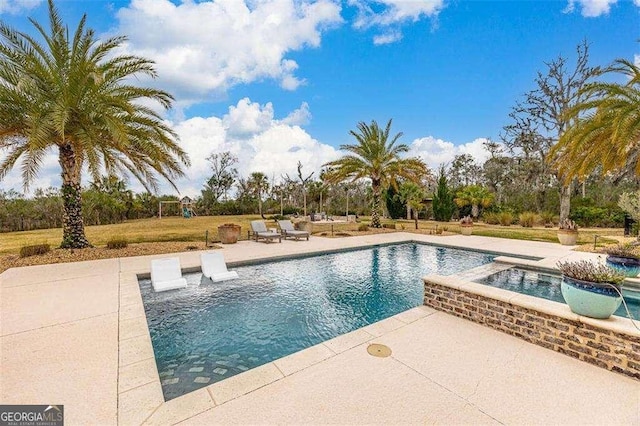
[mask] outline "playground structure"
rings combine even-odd
[[[182,216],[187,219],[197,215],[193,208],[194,201],[190,197],[186,196],[179,201],[159,201],[159,211],[158,218],[161,219],[162,217],[162,210],[163,204],[180,204],[180,211],[182,212]]]

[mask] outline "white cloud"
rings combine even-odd
[[[294,125],[298,125],[300,126],[308,124],[310,121],[312,116],[310,112],[308,104],[304,101],[299,108],[293,111],[286,117],[282,121],[283,124]]]
[[[442,164],[447,164],[451,162],[456,155],[467,154],[471,155],[479,165],[483,163],[489,158],[489,152],[485,149],[483,144],[488,140],[485,138],[478,138],[470,142],[459,145],[455,145],[451,142],[436,138],[431,136],[415,139],[410,145],[410,154],[421,158],[432,170],[436,170]]]
[[[210,176],[210,164],[206,159],[211,153],[229,151],[238,157],[239,161],[237,167],[240,174],[246,177],[253,172],[259,171],[278,181],[283,174],[295,175],[298,161],[302,163],[305,173],[318,172],[323,164],[338,157],[338,151],[333,147],[317,141],[299,126],[310,119],[309,106],[305,103],[281,120],[275,119],[272,103],[261,105],[246,98],[229,108],[229,113],[220,118],[216,117],[203,118],[197,117],[183,121],[174,127],[180,137],[183,148],[189,153],[192,163],[186,178],[179,181],[178,186],[183,194],[192,195],[199,195],[205,180]]]
[[[43,0],[0,0],[0,14],[6,13],[13,14],[17,14],[27,10],[33,9],[41,4]]]
[[[305,81],[295,75],[299,64],[286,56],[291,52],[320,46],[323,31],[342,22],[340,5],[330,0],[320,0],[315,2],[290,0],[267,0],[257,1],[245,0],[185,1],[177,5],[168,0],[132,0],[131,4],[117,12],[119,23],[116,33],[128,35],[130,41],[124,46],[125,52],[138,54],[155,60],[162,85],[177,97],[179,106],[185,106],[207,99],[221,97],[232,86],[273,78],[286,90],[294,90]]]
[[[391,31],[384,34],[374,36],[373,41],[375,45],[391,44],[402,39],[402,34],[398,31]]]
[[[582,16],[587,17],[598,17],[602,15],[607,15],[610,11],[611,5],[617,3],[617,0],[569,0],[564,13],[570,13],[574,12],[577,3],[580,7]],[[640,0],[634,0],[635,5],[640,5]]]
[[[353,24],[356,29],[364,29],[375,28],[379,29],[383,33],[375,35],[373,40],[376,45],[392,43],[401,39],[402,35],[398,27],[408,22],[416,22],[424,17],[435,19],[441,10],[445,8],[444,0],[349,0],[348,4],[357,8],[358,12]]]

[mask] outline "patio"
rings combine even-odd
[[[149,272],[150,259],[158,256],[39,266],[9,270],[0,275],[0,350],[1,354],[0,397],[3,404],[64,404],[67,424],[148,424],[275,423],[517,423],[538,424],[559,423],[640,424],[640,382],[534,345],[496,331],[426,307],[419,307],[164,403],[136,275]],[[288,241],[278,244],[243,242],[223,248],[228,263],[412,240],[510,254],[541,257],[538,266],[553,266],[559,258],[594,257],[556,244],[479,237],[414,235],[405,232],[336,239],[315,237],[308,241]],[[387,359],[370,356],[365,349],[372,342],[386,344],[393,352]],[[183,269],[199,268],[199,252],[179,253]]]

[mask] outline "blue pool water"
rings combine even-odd
[[[514,268],[495,273],[483,279],[477,280],[477,282],[520,293],[534,296],[558,302],[565,303],[560,287],[561,279],[560,275],[553,275],[541,273],[524,269]],[[629,310],[634,319],[640,319],[640,292],[637,290],[623,289],[623,296]],[[623,317],[627,317],[627,313],[623,304],[614,314]]]
[[[150,280],[139,280],[164,396],[168,400],[321,342],[420,305],[423,301],[423,284],[420,278],[428,273],[451,274],[489,263],[494,259],[492,255],[475,252],[410,243],[231,268],[239,273],[240,279],[215,284],[198,273],[186,275],[188,288],[162,293],[152,292]]]

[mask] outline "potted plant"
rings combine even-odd
[[[238,225],[232,223],[223,224],[218,227],[218,234],[221,244],[232,244],[237,242],[241,232],[241,227]]]
[[[606,261],[607,265],[629,277],[636,277],[640,272],[640,248],[636,245],[628,243],[626,244],[619,244],[614,246],[606,247],[605,251],[608,255]]]
[[[464,235],[472,235],[473,221],[471,217],[471,216],[465,216],[460,220],[460,224],[461,234]]]
[[[559,229],[557,234],[560,244],[565,245],[575,245],[577,241],[578,235],[578,227],[576,223],[572,220],[567,218],[559,222]]]
[[[618,308],[622,302],[621,285],[625,278],[623,274],[603,264],[584,260],[576,261],[559,262],[557,265],[562,274],[561,291],[564,298],[571,311],[577,314],[593,318],[604,319],[609,318]]]

